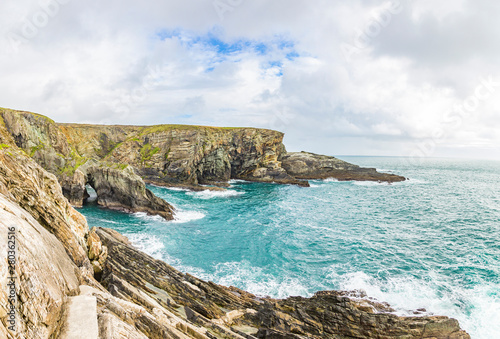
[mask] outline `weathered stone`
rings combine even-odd
[[[18,322],[16,337],[33,339],[60,338],[71,333],[86,337],[115,338],[270,338],[407,338],[470,339],[469,335],[461,330],[457,321],[446,317],[399,317],[390,313],[390,306],[365,297],[363,293],[323,291],[310,298],[292,297],[282,300],[260,298],[234,287],[223,287],[180,272],[163,262],[156,260],[132,247],[127,238],[112,230],[98,228],[89,233],[85,219],[73,209],[64,197],[55,176],[45,171],[15,144],[28,145],[54,123],[41,117],[22,113],[23,120],[10,122],[10,133],[6,130],[0,113],[0,240],[0,251],[6,253],[8,227],[16,226],[18,256],[15,273],[18,278],[16,287]],[[256,130],[246,130],[233,141],[227,154],[231,168],[231,177],[256,177],[263,181],[286,178],[277,157],[285,151],[273,138],[264,141],[266,134]],[[125,201],[126,185],[148,197],[139,180],[132,175],[126,179],[112,171],[113,167],[91,158],[88,162],[81,166],[81,173],[100,191],[102,199],[113,208],[124,201],[131,206],[151,206],[151,202],[140,204],[138,199]],[[214,182],[219,177],[227,178],[226,144],[222,143],[210,151],[208,160],[204,161],[201,177]],[[100,127],[90,129],[99,135],[89,145],[101,144],[100,152],[85,149],[81,152],[94,152],[97,158],[115,152],[120,141],[116,136],[107,136]],[[2,285],[0,291],[0,337],[15,338],[8,330],[7,287]],[[112,127],[108,129],[122,129],[128,139],[144,129],[137,127]],[[45,139],[55,149],[65,152],[62,138]],[[61,165],[56,161],[45,163],[52,157],[41,154],[37,159],[48,167]],[[1,284],[7,279],[7,263],[0,260]],[[77,305],[87,310],[86,322],[79,322]],[[189,150],[191,141],[182,141],[177,151]],[[191,170],[181,166],[176,169],[182,175],[192,176]],[[36,127],[30,131],[22,131],[33,119]],[[152,137],[157,132],[149,129],[145,135]]]
[[[163,262],[156,260],[133,248],[121,237],[116,237],[118,232],[107,229],[97,228],[96,232],[109,250],[102,277],[102,283],[117,297],[138,303],[147,309],[153,309],[159,305],[168,309],[177,308],[179,304],[184,306],[185,320],[206,327],[218,330],[221,335],[238,338],[239,332],[232,332],[230,328],[246,327],[258,329],[257,338],[342,338],[346,337],[367,338],[469,338],[468,334],[461,330],[456,320],[445,317],[399,317],[386,312],[393,311],[387,305],[368,299],[351,299],[347,296],[359,297],[363,293],[328,291],[319,292],[311,298],[293,297],[283,300],[264,299],[263,302],[253,295],[235,288],[228,288],[205,282],[187,274],[183,274]],[[165,293],[168,297],[160,297],[160,293]],[[185,287],[193,284],[193,288]]]
[[[170,221],[173,217],[173,208],[162,199],[157,197],[147,189],[143,180],[126,164],[101,161],[116,143],[105,134],[101,133],[97,136],[102,149],[94,151],[94,157],[87,157],[80,155],[68,140],[75,141],[77,146],[85,141],[83,139],[73,140],[66,135],[64,129],[48,118],[32,113],[0,109],[0,116],[8,132],[6,136],[11,138],[10,144],[14,144],[21,148],[45,169],[55,175],[62,186],[63,193],[73,206],[81,207],[88,196],[86,189],[86,184],[92,184],[99,195],[98,204],[106,207],[131,212],[144,212],[154,215],[159,215]]]
[[[333,157],[304,152],[288,153],[281,157],[282,167],[291,175],[299,179],[321,179],[334,178],[343,181],[357,180],[358,181],[372,181],[397,182],[407,180],[404,177],[396,175],[377,172],[375,168],[364,168],[354,165]]]
[[[9,228],[15,228],[17,260],[15,266],[15,276],[17,303],[16,311],[17,315],[15,332],[8,331],[8,305],[7,298],[9,289],[4,285],[7,281],[8,271],[6,259],[0,260],[0,338],[13,338],[16,332],[19,338],[48,338],[59,331],[61,325],[60,321],[64,314],[65,304],[69,296],[78,294],[79,278],[79,270],[67,254],[65,249],[61,242],[15,202],[0,194],[0,252],[6,255],[8,234]]]
[[[118,169],[101,165],[99,166],[95,165],[86,169],[89,184],[95,189],[98,197],[97,203],[103,207],[130,212],[144,212],[153,215],[159,215],[168,220],[173,220],[174,208],[162,199],[154,195],[145,185],[143,180],[135,174],[132,168],[128,166],[124,169]]]

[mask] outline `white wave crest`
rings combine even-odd
[[[164,260],[163,251],[165,247],[162,241],[155,236],[147,234],[137,233],[126,233],[123,235],[127,236],[131,243],[139,250],[151,256],[156,259],[160,260]]]
[[[204,218],[206,216],[204,213],[197,211],[189,211],[181,210],[177,209],[174,216],[176,218],[171,222],[176,223],[184,223]]]
[[[369,181],[353,181],[354,185],[361,186],[369,187],[380,186],[382,185],[387,186],[391,185],[392,184],[387,182]]]
[[[158,215],[150,215],[144,212],[135,212],[137,213],[133,213],[133,214],[135,217],[149,221],[164,222],[166,222],[166,220],[162,217]]]
[[[239,179],[232,179],[227,183],[231,184],[240,183],[248,182],[247,181]]]
[[[298,279],[292,278],[287,278],[279,279],[272,275],[263,272],[262,268],[252,266],[250,263],[244,261],[242,262],[229,262],[217,264],[214,274],[201,273],[201,278],[205,280],[213,281],[218,284],[226,286],[236,286],[245,290],[258,296],[270,296],[276,298],[285,298],[289,296],[309,296],[308,287],[302,284]]]
[[[357,272],[338,276],[333,273],[328,276],[340,280],[340,290],[364,290],[368,296],[388,303],[396,310],[396,314],[403,316],[414,316],[413,311],[424,308],[428,313],[422,315],[445,315],[459,320],[461,327],[469,333],[472,338],[486,339],[495,337],[500,331],[500,322],[496,321],[500,318],[500,287],[496,285],[480,285],[473,288],[465,288],[451,283],[431,272],[427,280],[416,279],[412,277],[402,278],[392,278],[385,282],[361,272]]]
[[[240,192],[232,190],[215,191],[207,190],[203,190],[205,191],[195,192],[189,192],[186,194],[192,195],[197,198],[204,199],[220,198],[224,198],[238,196],[244,194],[244,192]]]

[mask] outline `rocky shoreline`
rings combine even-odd
[[[0,110],[0,239],[7,239],[7,229],[15,228],[17,258],[14,269],[16,278],[15,330],[9,329],[8,289],[3,284],[7,277],[7,260],[0,261],[2,284],[0,292],[0,338],[104,338],[398,338],[470,338],[456,320],[445,317],[401,317],[391,314],[390,306],[365,298],[352,298],[348,292],[318,292],[312,298],[292,297],[282,300],[259,297],[233,287],[224,287],[183,273],[135,249],[125,237],[110,229],[96,228],[90,230],[85,218],[70,205],[85,200],[85,185],[90,184],[96,189],[99,204],[105,207],[159,214],[169,220],[175,212],[172,207],[146,189],[144,181],[154,177],[155,170],[146,172],[147,167],[135,167],[133,158],[129,163],[109,161],[124,152],[112,139],[101,137],[102,126],[90,128],[100,141],[81,135],[82,146],[106,140],[110,149],[77,149],[68,132],[47,118],[30,113]],[[300,159],[315,171],[304,175],[293,153],[287,160],[279,132],[267,131],[245,129],[228,138],[250,138],[253,143],[243,143],[240,157],[234,162],[225,162],[223,152],[216,156],[201,157],[194,167],[177,167],[179,175],[198,181],[179,180],[178,185],[216,184],[220,178],[243,178],[264,181],[286,175],[297,180],[290,172],[303,175],[320,176],[329,171],[341,170],[337,161],[326,170],[319,169],[328,159],[317,159],[315,155],[300,155]],[[138,131],[150,138],[154,133],[133,127],[116,127],[129,137]],[[380,181],[372,170],[344,169],[364,173],[362,177]],[[7,242],[1,241],[0,251],[7,253]],[[316,168],[307,163],[311,158],[319,164]],[[212,140],[223,149],[224,141]],[[193,177],[191,170],[204,170]],[[268,167],[259,167],[266,158]],[[216,130],[218,136],[229,132]],[[177,184],[168,178],[166,184]],[[285,170],[287,162],[291,169]]]
[[[226,128],[176,125],[140,126],[118,126],[59,124],[46,117],[33,113],[0,108],[0,119],[16,145],[22,149],[34,160],[58,178],[66,198],[76,207],[81,207],[87,198],[86,185],[92,186],[97,193],[99,206],[131,212],[144,212],[171,220],[175,212],[172,206],[156,197],[146,188],[145,183],[169,187],[178,187],[196,191],[225,189],[231,179],[295,185],[309,187],[308,179],[335,178],[339,180],[354,180],[392,182],[404,181],[404,177],[378,172],[374,169],[363,168],[332,157],[303,152],[289,154],[283,144],[283,133],[270,130],[251,128]]]

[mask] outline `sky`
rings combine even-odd
[[[2,0],[0,8],[0,107],[31,111],[46,115],[59,122],[107,124],[183,124],[271,128],[285,132],[285,144],[289,151],[309,151],[331,155],[407,156],[417,160],[426,157],[447,157],[500,159],[500,2],[496,0],[396,0],[392,1],[360,0],[141,0],[85,0]]]

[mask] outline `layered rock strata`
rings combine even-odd
[[[346,296],[349,293],[330,291],[319,292],[311,298],[291,297],[284,300],[261,298],[233,287],[224,287],[209,282],[205,282],[190,275],[181,273],[163,262],[156,260],[133,248],[128,240],[113,230],[100,228],[96,232],[104,245],[108,248],[108,257],[104,264],[101,282],[115,297],[139,304],[154,314],[158,308],[168,317],[185,321],[189,326],[185,327],[176,322],[176,327],[187,334],[195,332],[209,338],[463,338],[469,338],[468,334],[461,330],[457,321],[446,317],[433,316],[427,317],[399,317],[389,313],[390,309],[388,305],[361,299],[354,300]],[[158,338],[169,333],[161,324],[153,324],[162,334],[147,333],[149,338]]]
[[[353,180],[364,181],[399,182],[407,180],[406,178],[398,175],[377,172],[376,168],[363,168],[349,163],[333,157],[306,152],[295,152],[286,154],[281,157],[282,166],[288,173],[296,178],[303,179],[322,179],[333,178],[342,181],[351,181]]]
[[[11,328],[8,280],[11,268],[7,260],[0,260],[0,337],[40,339],[57,338],[66,339],[78,337],[89,339],[162,338],[427,338],[469,339],[468,334],[461,330],[456,320],[445,317],[398,317],[388,313],[388,306],[368,300],[354,300],[339,292],[321,292],[310,298],[293,297],[283,300],[261,298],[233,287],[223,287],[180,272],[163,262],[156,260],[134,248],[125,237],[113,230],[97,228],[90,231],[85,220],[65,199],[56,177],[46,171],[19,148],[10,133],[0,123],[0,252],[7,253],[8,233],[14,228],[16,259],[14,264],[15,330]],[[86,318],[79,317],[82,311]]]
[[[163,200],[157,197],[147,188],[142,178],[135,173],[134,169],[126,164],[112,163],[80,155],[57,124],[50,119],[43,116],[31,113],[0,109],[0,123],[10,135],[12,141],[33,159],[45,169],[56,176],[62,188],[64,195],[74,207],[81,207],[88,196],[86,188],[87,184],[92,185],[98,194],[97,203],[104,207],[122,210],[130,212],[144,212],[154,215],[159,215],[168,220],[173,219],[174,208]]]
[[[175,125],[139,126],[110,126],[71,124],[58,124],[38,114],[0,109],[0,117],[17,144],[44,168],[56,175],[66,196],[74,206],[81,206],[87,197],[84,185],[92,183],[92,177],[111,178],[103,192],[111,192],[110,188],[116,185],[134,188],[129,191],[118,188],[115,197],[108,196],[97,199],[101,205],[131,211],[146,211],[152,214],[159,214],[169,219],[174,209],[159,202],[145,188],[144,182],[164,186],[175,186],[196,190],[215,189],[227,186],[230,179],[309,186],[307,179],[336,178],[340,180],[364,180],[394,182],[405,180],[402,176],[380,173],[373,169],[356,166],[335,158],[308,153],[287,153],[283,141],[283,133],[271,130],[251,128],[229,128]],[[135,182],[130,187],[127,182]]]

